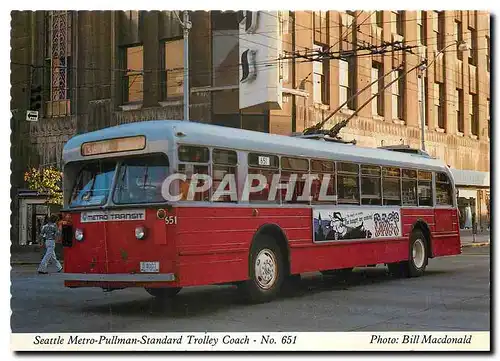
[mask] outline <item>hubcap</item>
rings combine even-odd
[[[415,267],[419,269],[423,267],[425,258],[425,246],[422,240],[421,239],[417,239],[414,243],[412,249],[412,256]]]
[[[277,278],[278,268],[276,258],[274,254],[271,250],[267,249],[262,249],[258,254],[255,260],[255,275],[256,281],[259,287],[263,289],[269,289],[273,287],[275,283]]]

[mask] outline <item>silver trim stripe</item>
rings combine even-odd
[[[63,277],[65,281],[98,281],[121,282],[170,282],[175,281],[175,276],[173,273],[161,274],[85,274],[69,273],[65,273]]]

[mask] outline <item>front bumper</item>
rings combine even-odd
[[[174,273],[152,274],[95,274],[73,273],[64,273],[63,276],[64,281],[72,281],[95,282],[172,282],[176,280]]]

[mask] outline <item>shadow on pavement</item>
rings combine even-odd
[[[194,288],[183,290],[174,298],[170,300],[163,300],[152,297],[145,299],[122,302],[113,302],[97,305],[91,305],[73,309],[77,312],[101,313],[105,315],[114,314],[124,317],[128,316],[147,315],[171,318],[182,318],[197,317],[207,314],[214,313],[222,309],[229,308],[235,309],[253,306],[241,299],[239,292],[235,286],[216,286],[205,289]],[[293,299],[308,296],[323,292],[342,291],[355,287],[386,282],[397,279],[390,275],[385,267],[357,269],[346,276],[332,276],[326,277],[316,274],[285,284],[279,300]],[[446,273],[443,271],[427,271],[426,275],[431,276]]]

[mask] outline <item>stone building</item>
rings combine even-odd
[[[299,131],[323,119],[355,93],[383,75],[402,65],[399,73],[393,72],[349,102],[326,123],[326,128],[359,110],[341,134],[346,139],[356,138],[358,145],[373,147],[403,143],[413,147],[420,147],[420,88],[424,86],[425,144],[428,153],[444,160],[453,168],[461,182],[461,206],[470,203],[485,224],[489,199],[489,167],[490,47],[489,14],[481,11],[389,11],[211,12],[198,11],[189,13],[192,23],[189,38],[190,119],[227,126],[283,134]],[[11,48],[12,206],[12,238],[14,242],[25,243],[27,231],[34,224],[19,219],[19,192],[24,186],[23,173],[30,166],[60,165],[62,148],[66,140],[75,134],[133,121],[157,119],[183,119],[183,31],[176,13],[169,11],[13,11],[12,16]],[[395,40],[414,47],[413,52],[401,51],[366,56],[349,56],[362,46],[378,45]],[[335,55],[334,59],[312,62],[298,55],[327,50]],[[421,58],[427,58],[430,64],[423,78],[420,71],[409,71]],[[35,122],[26,121],[27,109],[39,109],[39,119]],[[470,48],[467,52],[457,51],[456,41],[466,41]],[[396,77],[406,75],[384,91],[382,86]],[[357,109],[380,90],[379,94],[365,107]],[[474,171],[474,175],[462,174],[461,170]],[[443,55],[435,57],[443,49]]]

